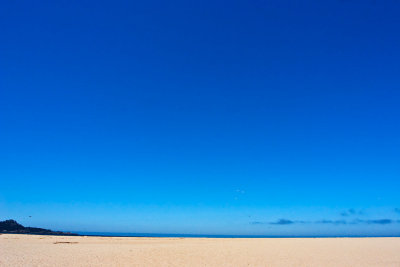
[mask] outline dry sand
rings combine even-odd
[[[239,239],[225,238],[166,238],[102,237],[74,237],[22,235],[2,234],[0,238],[0,266],[364,266],[400,266],[400,238],[274,238]]]

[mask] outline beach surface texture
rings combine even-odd
[[[53,236],[6,234],[0,234],[0,266],[364,266],[400,266],[400,238],[157,238],[135,237],[98,237],[76,236]]]

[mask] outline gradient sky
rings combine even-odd
[[[5,0],[0,10],[0,219],[13,218],[26,225],[60,230],[165,233],[293,235],[400,235],[400,2],[336,0],[320,1],[64,1],[11,1]]]

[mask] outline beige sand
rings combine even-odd
[[[400,238],[322,238],[270,239],[266,238],[258,239],[241,239],[175,238],[144,238],[122,237],[72,237],[50,236],[18,235],[2,234],[0,238],[0,266],[364,266],[400,266]]]

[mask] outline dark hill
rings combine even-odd
[[[0,221],[0,233],[5,233],[24,234],[28,234],[49,235],[77,235],[77,234],[66,232],[56,231],[52,231],[52,230],[33,227],[25,227],[14,220],[7,220],[3,221]]]

